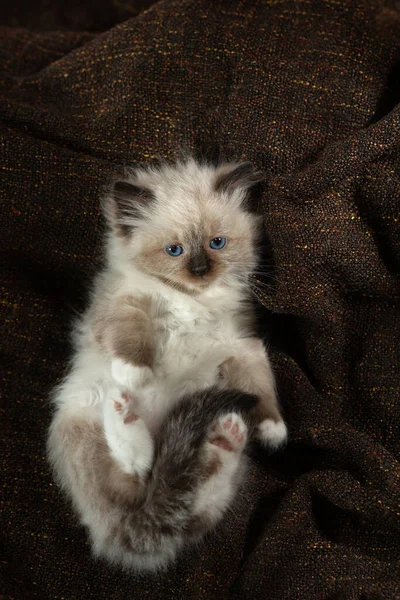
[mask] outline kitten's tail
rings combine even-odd
[[[166,566],[175,556],[178,550],[188,542],[199,538],[215,523],[196,525],[194,510],[195,502],[200,490],[206,479],[204,457],[204,445],[209,427],[218,417],[231,412],[237,412],[244,416],[253,408],[257,401],[254,396],[237,391],[223,391],[213,388],[204,392],[199,392],[184,398],[172,410],[162,428],[156,447],[154,464],[145,499],[141,506],[124,515],[124,527],[119,529],[113,544],[112,552],[107,554],[112,560],[140,570],[155,570]]]

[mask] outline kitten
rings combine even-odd
[[[75,352],[69,374],[54,395],[56,408],[48,437],[48,454],[57,478],[72,499],[83,524],[88,527],[95,554],[135,570],[155,570],[166,566],[184,545],[199,539],[219,521],[231,504],[245,471],[244,449],[248,435],[256,424],[258,437],[271,447],[278,447],[286,440],[286,428],[279,411],[271,367],[262,342],[254,336],[254,318],[249,296],[249,277],[257,263],[258,218],[248,209],[248,191],[260,179],[250,163],[225,164],[216,168],[190,160],[174,165],[130,171],[126,179],[114,183],[103,204],[109,228],[106,244],[106,264],[95,283],[91,304],[75,328]]]

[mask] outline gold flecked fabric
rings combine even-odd
[[[163,0],[145,9],[145,3],[40,2],[44,17],[26,1],[2,3],[1,14],[11,15],[0,36],[1,118],[0,160],[1,318],[1,599],[80,600],[164,599],[368,600],[400,598],[400,407],[399,311],[400,219],[400,5],[392,0]],[[217,145],[226,158],[248,158],[267,174],[261,207],[276,266],[272,277],[261,279],[259,296],[264,306],[262,329],[267,334],[291,441],[283,453],[272,455],[255,445],[249,478],[237,506],[201,548],[185,553],[174,568],[156,577],[122,573],[92,559],[86,537],[50,475],[45,456],[45,438],[51,415],[49,392],[65,371],[70,350],[68,325],[85,304],[87,286],[101,256],[101,221],[98,198],[114,167],[176,156],[182,149],[200,154],[211,144]]]

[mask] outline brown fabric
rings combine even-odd
[[[0,594],[3,599],[231,598],[281,600],[314,600],[394,599],[400,597],[399,558],[399,439],[400,337],[399,314],[400,66],[399,62],[400,12],[398,2],[387,0],[313,0],[245,1],[165,0],[140,13],[143,4],[129,4],[136,16],[99,35],[92,32],[115,23],[117,4],[82,2],[71,5],[69,33],[60,17],[61,32],[20,30],[14,25],[41,28],[57,27],[64,2],[53,3],[51,21],[23,12],[24,2],[7,2],[10,18],[1,38],[1,247],[3,259],[0,300],[2,369],[1,384],[2,552]],[[91,559],[85,535],[52,480],[45,459],[45,437],[50,418],[48,393],[64,372],[69,351],[68,330],[75,312],[84,306],[86,285],[101,254],[101,221],[97,200],[115,165],[175,156],[181,148],[200,152],[215,142],[227,157],[250,159],[267,174],[262,206],[276,264],[275,283],[261,296],[266,309],[263,328],[270,331],[271,354],[292,439],[284,454],[272,456],[258,448],[240,504],[199,550],[185,554],[175,568],[156,578],[121,573]],[[81,30],[74,7],[87,7]]]
[[[47,31],[55,30],[78,31],[102,31],[113,26],[117,23],[136,16],[145,9],[154,4],[156,0],[104,0],[100,1],[94,0],[70,0],[66,1],[40,0],[14,0],[0,3],[0,24],[12,27],[25,27],[32,30]]]

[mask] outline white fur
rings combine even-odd
[[[266,419],[260,423],[259,428],[259,437],[261,441],[268,445],[272,448],[278,448],[286,442],[287,438],[287,427],[283,421],[279,422],[275,422],[270,419]]]
[[[135,407],[124,401],[118,388],[111,388],[104,403],[104,429],[107,442],[111,453],[115,459],[120,465],[123,471],[127,474],[145,476],[153,464],[154,444],[148,429],[143,419],[134,414],[135,418],[132,422],[125,423],[124,419],[134,413]],[[116,402],[121,405],[121,409],[119,413],[115,407]]]

